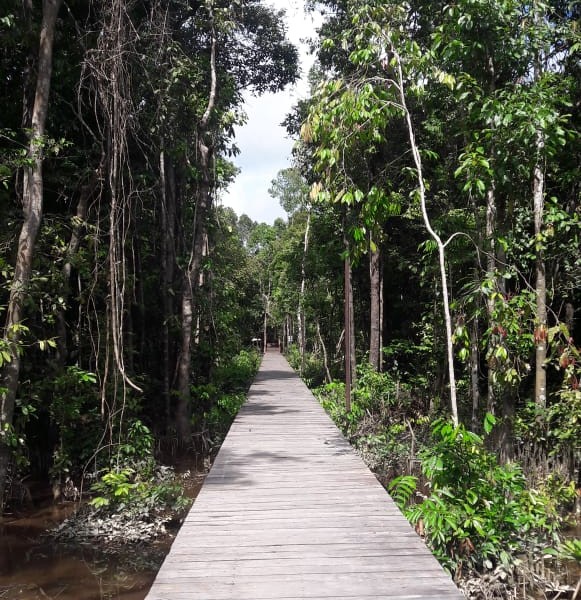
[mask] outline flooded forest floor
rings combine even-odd
[[[49,532],[78,510],[79,504],[73,502],[54,504],[49,493],[34,498],[34,506],[27,508],[15,509],[6,515],[0,525],[0,600],[144,600],[181,524],[173,521],[166,525],[167,533],[152,541],[135,544],[62,543],[50,537]],[[203,483],[206,472],[193,465],[180,464],[177,471],[181,472],[186,494],[192,501],[196,497]]]

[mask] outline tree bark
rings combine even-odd
[[[479,348],[479,321],[476,316],[471,323],[470,334],[470,377],[471,385],[472,407],[472,430],[477,432],[478,424],[478,414],[480,402],[479,373],[479,363],[480,359]]]
[[[486,278],[493,283],[496,279],[496,250],[495,243],[497,216],[495,189],[492,183],[488,189],[486,195],[486,215],[485,234],[487,246],[486,265]],[[488,365],[487,382],[487,409],[492,415],[497,412],[497,402],[495,394],[495,369],[490,356]],[[486,298],[486,306],[489,328],[492,329],[494,325],[494,312],[495,304],[491,293]]]
[[[541,163],[541,158],[544,148],[544,141],[542,133],[537,131],[537,161],[534,168],[533,181],[534,227],[535,233],[536,255],[535,267],[536,273],[535,293],[536,297],[536,327],[534,336],[535,342],[535,404],[540,407],[545,407],[547,398],[546,368],[547,348],[547,332],[546,275],[542,236],[544,204],[544,173]]]
[[[299,303],[299,316],[298,320],[299,334],[299,343],[301,359],[301,375],[304,375],[306,348],[306,336],[305,301],[306,271],[306,261],[308,249],[310,224],[311,215],[309,210],[307,213],[307,220],[305,229],[302,261],[301,268],[301,285]]]
[[[380,341],[381,319],[381,287],[380,264],[380,253],[378,248],[373,249],[371,246],[372,242],[370,238],[369,245],[369,262],[370,284],[370,330],[369,353],[369,361],[374,370],[379,371],[380,367],[380,359],[381,345]]]
[[[181,310],[181,343],[178,367],[177,397],[175,419],[178,442],[182,447],[187,447],[191,441],[191,424],[190,420],[191,406],[191,355],[194,307],[194,290],[198,283],[207,228],[207,221],[211,208],[212,198],[211,191],[213,147],[209,141],[210,119],[215,108],[217,92],[216,49],[217,44],[216,35],[212,23],[210,57],[210,91],[205,111],[198,125],[198,138],[197,145],[198,161],[201,177],[198,191],[191,249],[188,265],[184,271]]]
[[[380,257],[380,263],[379,274],[380,278],[379,287],[379,355],[379,371],[383,373],[384,357],[383,351],[384,341],[384,316],[385,312],[384,287],[384,264],[383,257]]]
[[[327,384],[332,382],[332,376],[331,376],[328,364],[328,356],[325,344],[321,334],[320,325],[319,321],[317,319],[316,324],[317,335],[322,349],[324,366],[327,380]]]
[[[536,132],[535,163],[533,171],[533,205],[536,254],[535,266],[536,326],[534,335],[535,345],[535,402],[538,407],[545,408],[547,399],[546,362],[548,352],[546,269],[544,255],[544,243],[543,234],[544,212],[545,179],[543,159],[545,148],[545,137],[539,126]],[[543,72],[543,58],[541,50],[538,50],[535,58],[534,71],[534,81],[539,82]],[[536,1],[533,5],[535,26],[539,29],[543,19],[542,8]]]
[[[445,249],[446,245],[434,229],[431,224],[427,210],[425,182],[423,178],[422,159],[415,138],[414,128],[405,97],[403,72],[399,56],[397,61],[398,79],[398,84],[401,106],[404,110],[408,136],[417,173],[420,203],[424,224],[428,232],[437,245],[439,262],[446,336],[446,344],[448,367],[448,376],[451,414],[454,425],[458,425],[457,393],[454,366],[452,327],[449,299],[448,286],[445,258]]]
[[[62,269],[63,283],[62,295],[63,301],[56,318],[57,332],[57,366],[62,369],[66,363],[68,355],[68,337],[66,323],[66,309],[70,296],[70,281],[72,269],[72,260],[76,254],[80,245],[82,233],[86,220],[89,200],[94,192],[97,185],[99,172],[97,171],[89,183],[82,188],[80,194],[75,216],[72,221],[72,230],[66,254],[66,261]]]
[[[11,349],[11,361],[6,364],[1,375],[2,385],[0,419],[0,431],[4,435],[12,426],[21,362],[19,351],[22,337],[23,306],[31,276],[35,245],[43,212],[43,181],[44,135],[49,102],[54,40],[57,18],[62,0],[44,0],[40,39],[38,69],[34,104],[32,113],[28,151],[29,166],[25,167],[23,183],[23,207],[24,219],[19,238],[14,276],[11,286],[3,339]],[[2,507],[10,458],[10,450],[2,438],[0,442],[0,507]]]
[[[174,231],[173,202],[172,194],[168,192],[165,150],[162,149],[159,156],[160,170],[160,185],[162,205],[161,210],[161,286],[163,318],[162,323],[162,367],[163,393],[166,423],[166,428],[169,424],[171,419],[171,398],[170,347],[169,321],[172,315],[173,307],[171,288],[173,281],[173,269],[174,259],[171,248],[175,249]]]
[[[352,306],[351,301],[352,296],[351,289],[351,269],[349,257],[346,256],[344,262],[344,290],[345,296],[344,303],[345,339],[344,337],[345,351],[345,407],[347,412],[350,412],[351,408],[352,369],[352,343],[351,338],[352,334],[352,330],[351,326],[352,320],[351,310]]]

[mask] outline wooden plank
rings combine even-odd
[[[240,411],[189,514],[186,518],[146,600],[312,600],[385,598],[391,600],[460,600],[462,596],[396,507],[392,500],[355,453],[300,379],[295,375],[279,353],[267,353],[245,404]]]

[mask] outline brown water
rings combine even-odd
[[[75,510],[73,503],[56,506],[50,506],[29,511],[25,514],[8,516],[0,525],[0,600],[140,600],[144,599],[174,538],[175,531],[155,542],[113,550],[105,548],[62,544],[43,536],[46,531],[57,525]],[[187,481],[186,490],[188,496],[195,498],[203,482],[203,475],[195,475]]]

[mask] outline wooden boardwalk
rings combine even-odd
[[[460,600],[462,596],[369,470],[355,453],[303,383],[280,354],[272,352],[266,354],[247,401],[237,417],[191,510],[178,534],[146,600],[246,600],[401,599]]]

